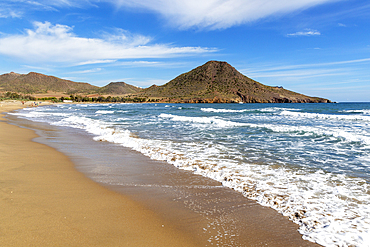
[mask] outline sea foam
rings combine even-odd
[[[368,239],[370,219],[366,216],[370,215],[370,186],[363,180],[319,171],[313,173],[301,171],[296,171],[282,168],[276,169],[269,166],[264,166],[249,164],[240,164],[230,160],[218,158],[221,153],[234,152],[225,146],[210,147],[197,143],[179,144],[169,141],[151,140],[139,138],[127,130],[119,130],[109,127],[109,123],[78,117],[68,117],[57,124],[82,128],[95,135],[94,140],[99,141],[106,141],[119,144],[136,150],[153,159],[166,161],[181,169],[190,170],[198,174],[220,181],[224,185],[242,193],[249,198],[255,200],[261,204],[275,209],[295,222],[300,225],[299,232],[307,239],[326,246],[349,246],[355,243],[359,246],[366,246]],[[162,118],[170,118],[174,121],[184,121],[219,124],[215,119],[204,118],[183,117],[162,114]]]
[[[368,131],[368,122],[363,109],[361,114],[346,112],[339,114],[301,112],[303,107],[299,109],[279,107],[236,109],[197,108],[188,109],[180,107],[153,105],[161,110],[154,113],[155,108],[145,112],[132,106],[135,112],[132,116],[128,107],[103,106],[91,112],[76,112],[73,106],[58,107],[61,111],[55,111],[51,108],[43,114],[43,108],[21,112],[22,116],[51,122],[55,125],[72,127],[82,129],[94,135],[94,140],[112,142],[135,150],[153,159],[165,161],[175,166],[219,181],[225,186],[230,187],[261,204],[275,209],[299,225],[299,231],[305,239],[327,246],[370,246],[370,187],[368,181],[362,178],[343,174],[340,166],[350,169],[354,172],[358,169],[363,169],[369,166],[370,137]],[[140,132],[127,129],[142,124],[148,132],[147,125],[155,126],[156,133],[162,125],[165,131],[175,136],[179,131],[188,137],[183,140],[149,137],[143,138]],[[316,169],[305,156],[336,172],[331,172],[322,168]],[[299,167],[295,165],[286,165],[293,161],[298,163],[309,163]],[[198,135],[207,132],[206,138],[201,139]],[[308,145],[317,146],[317,149],[306,149]],[[296,157],[288,157],[290,149]],[[99,117],[98,111],[108,112]],[[261,155],[265,160],[260,163]],[[347,156],[350,151],[353,155]],[[219,138],[220,133],[224,139]],[[250,143],[254,145],[243,146]],[[275,146],[283,144],[288,146]]]

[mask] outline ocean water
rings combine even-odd
[[[265,206],[273,208],[299,225],[299,231],[305,239],[326,246],[370,246],[370,103],[339,103],[337,104],[80,104],[72,105],[64,104],[24,109],[12,114],[30,120],[79,129],[90,133],[95,141],[106,141],[128,147],[156,160],[163,160],[181,169],[185,169],[216,180]]]

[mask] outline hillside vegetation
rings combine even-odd
[[[65,92],[66,94],[79,93],[84,93],[86,94],[95,92],[100,88],[87,83],[83,83],[75,82],[68,80],[61,79],[53,76],[49,76],[33,72],[26,74],[19,74],[12,72],[0,76],[0,87],[1,91],[8,91],[27,94],[40,94],[50,92]]]
[[[154,86],[144,89],[130,85],[124,82],[112,82],[103,87],[94,86],[87,83],[75,82],[33,72],[26,74],[8,73],[0,76],[0,92],[12,92],[32,95],[39,97],[48,94],[48,98],[53,93],[60,93],[64,96],[75,95],[70,98],[84,99],[88,101],[98,100],[100,102],[126,102],[131,100],[135,102],[162,102],[185,103],[235,103],[239,102],[250,103],[329,103],[330,100],[322,98],[308,96],[290,91],[280,87],[273,87],[264,85],[243,75],[226,62],[214,61],[210,61],[205,64],[194,69],[189,72],[180,75],[166,84],[161,86]]]
[[[201,102],[210,103],[234,102],[255,103],[287,103],[320,102],[330,102],[329,100],[315,97],[311,97],[297,93],[278,87],[267,86],[253,80],[243,75],[226,62],[212,61],[207,62],[207,63],[179,76],[162,86],[153,86],[140,92],[141,96],[152,98],[167,98],[167,100],[172,102],[197,103]]]
[[[99,89],[98,92],[102,94],[109,95],[115,95],[132,94],[136,93],[142,90],[141,88],[128,84],[124,82],[112,82],[107,85]]]

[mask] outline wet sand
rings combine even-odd
[[[83,134],[72,129],[61,130],[36,124],[32,122],[13,119],[20,125],[33,129],[42,131],[42,138],[36,138],[37,142],[45,143],[66,154],[73,161],[73,165],[67,157],[44,145],[23,140],[29,147],[41,145],[53,151],[52,155],[45,159],[50,161],[60,160],[57,155],[61,155],[69,161],[58,167],[63,170],[69,167],[74,175],[73,183],[82,183],[93,197],[99,194],[102,189],[111,196],[118,197],[117,202],[125,205],[127,201],[135,205],[134,208],[141,217],[145,212],[154,218],[153,222],[143,217],[145,227],[151,226],[165,235],[160,237],[155,233],[159,241],[151,240],[145,243],[141,243],[143,237],[137,234],[130,237],[131,243],[122,242],[119,236],[120,231],[115,224],[126,224],[130,228],[130,224],[136,226],[140,224],[140,220],[124,220],[128,214],[133,217],[132,211],[123,209],[119,212],[111,210],[112,205],[118,205],[113,202],[105,202],[90,220],[91,225],[102,224],[97,220],[106,217],[100,214],[118,215],[115,219],[111,219],[108,229],[102,230],[100,242],[93,241],[88,237],[92,244],[86,245],[145,246],[263,246],[318,246],[310,242],[303,240],[297,230],[297,226],[275,211],[261,206],[230,189],[222,187],[220,183],[176,168],[166,163],[151,160],[138,153],[110,143],[96,142],[92,141],[90,136]],[[73,184],[63,197],[69,197],[71,205],[83,203],[86,191],[80,191]],[[80,216],[68,226],[79,231],[83,228],[86,235],[95,236],[94,231]],[[61,177],[57,178],[65,185],[67,179],[72,184],[69,173],[58,172]],[[61,235],[62,231],[49,225],[44,231],[57,235]],[[8,216],[8,223],[0,223],[0,241],[2,241],[4,229],[11,220]],[[68,214],[78,209],[65,205],[64,214]],[[88,177],[109,189],[105,189],[75,170],[74,166]],[[56,194],[65,189],[62,184],[59,189],[53,188]],[[1,184],[5,175],[1,167],[0,174]],[[17,214],[20,223],[25,215]],[[110,232],[113,228],[118,234],[113,236]],[[43,177],[41,173],[34,171],[34,175]],[[30,195],[24,194],[24,198],[29,199]],[[1,151],[3,147],[0,143],[0,155],[3,155]],[[43,194],[39,199],[46,200]],[[100,199],[97,205],[101,204],[103,199]],[[107,238],[113,241],[105,243]],[[1,139],[4,132],[0,130]],[[69,237],[77,238],[76,234]],[[59,242],[63,245],[69,242]],[[46,219],[51,215],[44,215]],[[5,123],[1,123],[1,129]],[[113,192],[119,192],[121,196]],[[83,214],[82,208],[79,213]],[[171,242],[175,240],[179,243]]]
[[[31,141],[37,136],[33,131],[8,124],[0,117],[0,213],[0,246],[196,246],[191,237],[171,228],[170,224],[159,217],[152,211],[122,195],[107,189],[89,179],[75,169],[73,164],[68,157],[48,146]],[[19,105],[0,103],[0,112],[11,110],[21,107],[19,101]]]

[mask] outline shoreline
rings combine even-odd
[[[107,189],[94,182],[76,170],[70,159],[63,154],[48,146],[31,141],[38,136],[31,130],[8,124],[2,113],[22,108],[21,102],[11,104],[2,102],[0,110],[0,134],[1,138],[0,149],[0,180],[1,184],[0,199],[0,208],[1,212],[0,221],[0,246],[7,246],[197,246],[190,237],[178,231],[150,210],[122,195]]]
[[[301,236],[297,231],[298,226],[272,209],[263,207],[255,202],[245,198],[239,193],[224,187],[219,189],[219,182],[180,170],[163,162],[155,162],[146,157],[138,158],[138,154],[133,154],[132,157],[122,156],[118,158],[129,164],[130,157],[136,162],[149,165],[143,167],[145,172],[148,168],[148,173],[159,174],[163,173],[163,177],[140,177],[142,183],[150,181],[151,185],[158,185],[161,189],[143,188],[133,186],[109,185],[103,184],[107,189],[94,182],[93,176],[89,176],[88,171],[81,171],[76,163],[70,155],[66,156],[56,150],[54,146],[50,148],[48,144],[46,147],[70,160],[68,166],[72,168],[80,183],[88,182],[93,183],[95,187],[89,187],[91,194],[98,194],[97,187],[104,189],[140,206],[140,216],[144,211],[153,214],[155,219],[165,223],[165,230],[171,225],[170,234],[159,238],[168,245],[158,244],[158,246],[207,246],[207,237],[194,235],[203,235],[200,226],[205,222],[199,223],[199,219],[205,216],[201,214],[196,216],[186,208],[181,208],[182,203],[186,202],[196,206],[198,211],[216,210],[224,213],[210,217],[214,217],[213,221],[218,222],[222,227],[237,228],[238,239],[234,242],[228,242],[228,245],[224,242],[219,243],[224,246],[317,246],[316,244],[303,240]],[[176,193],[187,197],[186,201],[177,200],[174,205],[171,193]],[[170,244],[171,237],[177,234],[184,239],[179,243]],[[133,246],[155,246],[156,242],[148,244],[141,244],[133,239]],[[180,189],[181,185],[187,188],[189,183],[202,187],[193,189]],[[90,232],[83,222],[73,222],[72,225],[76,224]],[[176,215],[188,225],[188,229],[182,227],[182,223],[177,220]],[[29,140],[28,145],[37,145],[39,141],[35,142]],[[1,223],[0,225],[0,242],[3,238]],[[170,185],[171,189],[164,189],[161,185]],[[72,197],[75,191],[69,191],[68,196]],[[162,227],[154,221],[154,228]],[[106,145],[108,144],[95,142],[94,145]],[[74,197],[71,203],[76,203],[78,198]],[[145,225],[152,224],[145,220]],[[193,194],[197,194],[201,195],[195,198]],[[74,141],[82,139],[79,136]],[[118,212],[112,213],[112,218]],[[95,245],[102,245],[101,241]],[[22,128],[21,130],[34,131]],[[129,180],[129,175],[124,178]],[[124,246],[132,246],[125,243]],[[1,127],[4,123],[0,121]],[[123,215],[128,213],[122,211]],[[118,191],[120,194],[111,191]],[[0,107],[0,112],[4,111]],[[177,235],[176,240],[180,240]],[[152,162],[157,163],[153,166]],[[126,165],[125,169],[130,167]],[[169,182],[173,182],[172,186]],[[231,207],[236,209],[229,209]]]

